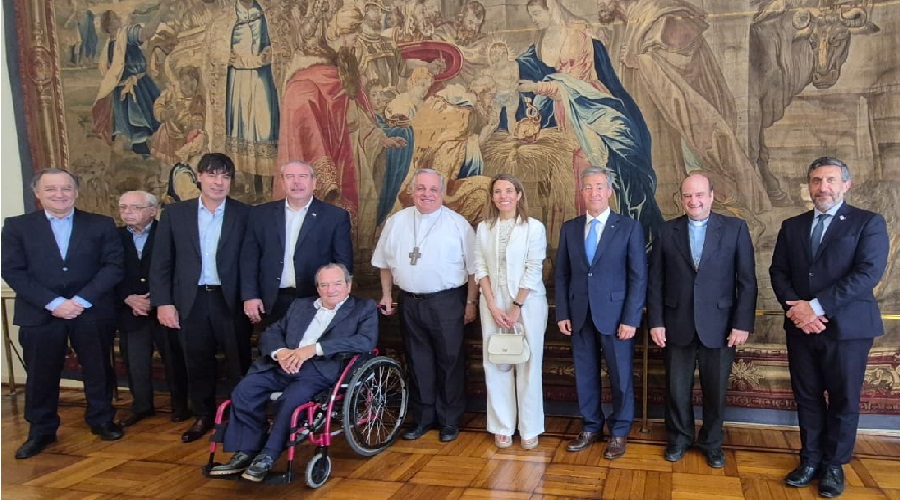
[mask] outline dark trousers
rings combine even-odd
[[[299,406],[311,400],[318,393],[333,386],[336,382],[323,377],[313,362],[305,362],[297,374],[288,374],[278,367],[268,370],[249,374],[241,380],[232,394],[229,421],[225,431],[223,447],[228,452],[242,451],[253,455],[260,451],[277,459],[283,451],[290,432],[290,422],[293,411]],[[272,392],[283,392],[270,430],[267,421],[266,407]],[[270,432],[266,438],[266,430]]]
[[[127,367],[129,389],[133,398],[132,413],[143,413],[154,411],[154,393],[152,381],[152,359],[155,346],[163,361],[167,386],[169,390],[173,412],[184,414],[188,408],[188,378],[183,351],[177,330],[166,328],[157,321],[155,313],[147,317],[133,318],[128,326],[120,328],[120,348]]]
[[[250,352],[249,327],[243,312],[238,315],[229,309],[220,289],[209,290],[201,286],[189,315],[181,320],[180,337],[184,351],[189,383],[189,395],[196,417],[213,417],[216,409],[216,384],[218,379],[216,353],[224,352],[226,373],[230,389],[234,387],[250,366]]]
[[[602,335],[591,321],[589,311],[584,325],[581,330],[572,334],[571,338],[579,409],[583,417],[583,432],[601,432],[605,422],[611,436],[623,437],[628,435],[634,418],[634,394],[632,370],[633,339],[621,340],[614,335]],[[601,356],[606,361],[612,396],[612,413],[605,418],[601,405],[602,382],[601,377]]]
[[[466,287],[462,286],[433,294],[419,296],[401,292],[399,299],[400,315],[406,353],[406,360],[411,374],[410,411],[416,423],[420,425],[458,426],[465,409],[465,378],[464,323]]]
[[[111,358],[115,327],[113,321],[96,321],[66,320],[54,318],[49,324],[38,326],[21,326],[19,332],[19,341],[23,349],[23,358],[27,368],[27,377],[25,391],[25,418],[30,424],[29,438],[55,435],[60,423],[58,409],[61,373],[70,342],[77,355],[82,372],[85,397],[87,402],[85,421],[89,426],[99,426],[112,421],[115,415],[115,408],[111,405],[115,379],[111,363]]]
[[[700,449],[707,450],[721,448],[723,440],[723,426],[728,382],[735,356],[735,348],[709,348],[703,345],[695,332],[694,339],[686,346],[678,346],[669,342],[663,350],[666,373],[667,392],[666,409],[666,426],[669,444],[680,447],[690,447],[694,442],[694,418],[692,398],[695,365],[699,370],[699,376],[702,392],[703,423],[695,443]]]
[[[290,306],[297,297],[295,288],[287,289],[279,289],[279,291],[275,302],[273,305],[272,310],[267,312],[262,318],[262,325],[263,329],[283,318]]]
[[[868,354],[874,339],[837,340],[828,336],[828,331],[818,335],[787,333],[787,348],[791,383],[798,410],[801,444],[801,461],[813,465],[839,465],[849,463],[854,449],[859,417],[860,400]]]

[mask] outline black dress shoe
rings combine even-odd
[[[807,487],[819,474],[818,467],[810,465],[806,463],[802,463],[801,465],[792,471],[785,477],[784,481],[787,485],[795,487]]]
[[[676,462],[681,460],[684,456],[688,447],[674,445],[670,445],[665,449],[664,456],[665,460],[671,462]]]
[[[706,451],[707,464],[712,468],[723,468],[726,463],[726,458],[724,453],[721,448],[714,448]]]
[[[125,435],[122,426],[112,421],[106,423],[98,426],[92,426],[91,429],[92,434],[100,436],[100,440],[109,441],[121,439]]]
[[[843,493],[845,483],[843,471],[841,465],[831,466],[826,467],[819,481],[818,490],[820,496],[827,498],[835,498],[839,496]]]
[[[244,472],[241,477],[253,482],[261,482],[271,470],[274,463],[274,458],[264,454],[258,454],[253,460],[249,467]]]
[[[433,427],[429,425],[427,426],[421,425],[414,425],[409,427],[407,431],[402,436],[404,440],[417,440],[429,431]]]
[[[571,440],[567,446],[567,450],[571,452],[579,451],[588,447],[592,442],[599,441],[602,437],[602,432],[591,432],[581,431],[575,439]]]
[[[214,427],[214,423],[212,417],[199,417],[189,429],[182,434],[182,443],[189,443],[197,440],[202,437]]]
[[[247,469],[253,461],[253,455],[240,451],[233,454],[229,461],[226,464],[214,466],[210,469],[209,476],[221,476],[232,475],[240,473]]]
[[[42,435],[44,436],[31,437],[19,447],[15,454],[15,459],[26,459],[38,454],[47,446],[57,441],[56,435]]]
[[[122,427],[127,427],[132,426],[144,419],[155,415],[155,410],[149,410],[151,411],[139,412],[130,414],[129,416],[119,422]]]
[[[448,426],[441,427],[439,438],[441,442],[449,442],[454,440],[458,437],[460,432],[458,426]]]

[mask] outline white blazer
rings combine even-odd
[[[510,297],[516,297],[520,288],[530,289],[530,295],[545,296],[546,290],[543,281],[543,262],[546,257],[547,240],[545,227],[541,222],[533,218],[529,218],[526,224],[518,223],[519,218],[512,231],[506,248],[507,276],[506,286]],[[497,224],[492,225],[487,221],[481,221],[478,226],[476,234],[475,263],[475,280],[479,281],[486,276],[491,276],[492,291],[496,295],[504,284],[497,283],[499,234]]]

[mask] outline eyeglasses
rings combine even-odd
[[[120,212],[133,211],[140,211],[140,210],[152,207],[154,205],[118,205]]]

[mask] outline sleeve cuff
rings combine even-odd
[[[809,303],[812,309],[818,317],[819,316],[824,316],[825,312],[818,299],[814,297]]]
[[[317,342],[315,345],[316,349],[316,355],[319,356],[324,356],[324,352],[322,348],[321,343]]]
[[[278,361],[277,356],[277,352],[283,349],[284,348],[280,348],[275,350],[270,353],[270,357],[275,361],[277,362]]]
[[[45,310],[46,309],[52,313],[53,312],[63,303],[66,299],[62,297],[57,297],[45,306]]]
[[[77,295],[73,297],[73,301],[74,301],[83,307],[87,309],[92,307],[92,304],[88,301]]]

